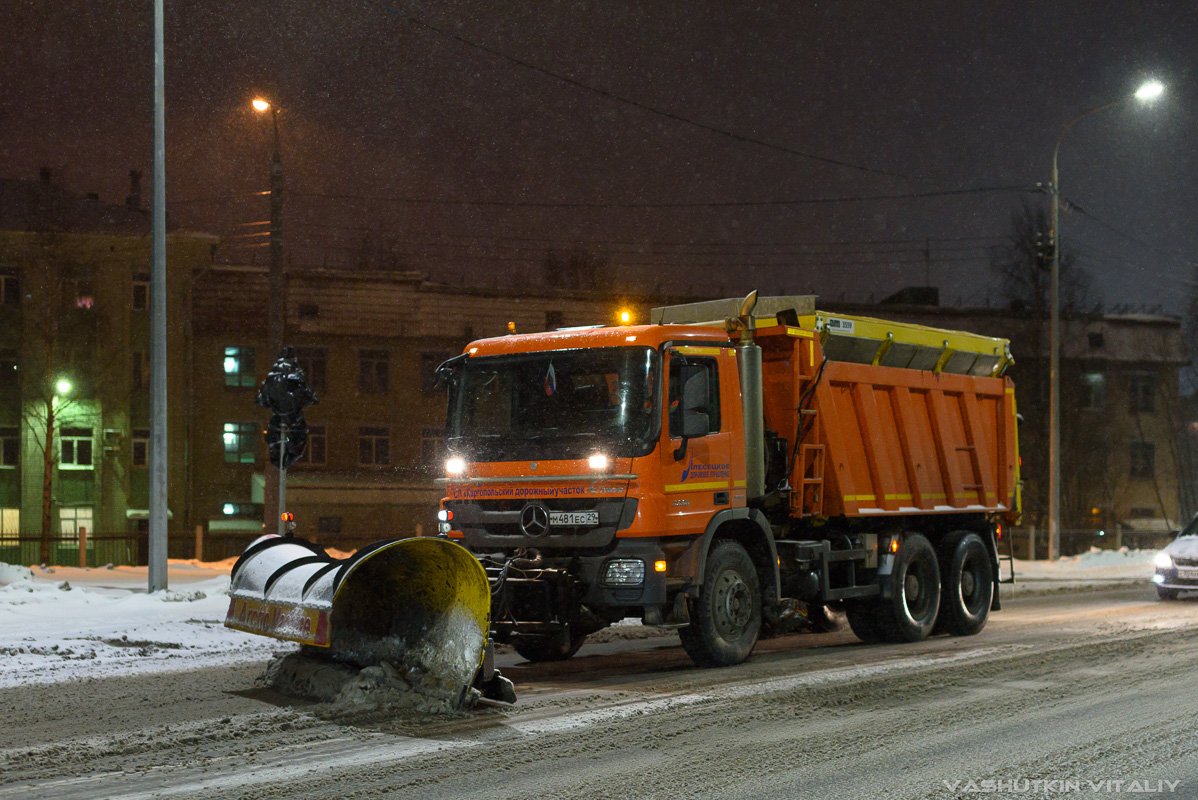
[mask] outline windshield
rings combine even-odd
[[[467,359],[451,393],[448,426],[450,449],[476,461],[583,458],[600,451],[612,457],[632,457],[652,452],[661,421],[656,401],[659,381],[659,355],[645,346],[570,350]]]

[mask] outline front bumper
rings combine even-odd
[[[1181,578],[1178,573],[1178,569],[1175,567],[1170,569],[1157,569],[1152,579],[1152,583],[1159,588],[1186,591],[1198,591],[1198,578]]]

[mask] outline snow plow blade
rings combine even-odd
[[[462,699],[477,677],[484,681],[491,676],[479,675],[487,651],[491,594],[485,571],[474,556],[458,545],[442,539],[422,538],[383,541],[362,549],[347,559],[334,559],[314,544],[298,538],[268,535],[250,544],[231,572],[230,603],[225,625],[238,630],[324,648],[332,659],[364,667],[387,663],[412,680]]]

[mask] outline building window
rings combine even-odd
[[[93,434],[90,428],[62,428],[60,435],[61,453],[60,466],[69,469],[91,469],[93,465]]]
[[[390,463],[389,447],[390,441],[389,429],[385,427],[359,427],[359,465],[385,465]]]
[[[20,301],[20,292],[19,279],[15,270],[7,269],[9,270],[0,270],[0,305],[19,305]]]
[[[1148,373],[1134,373],[1129,376],[1128,392],[1129,396],[1129,412],[1134,413],[1149,413],[1153,411],[1155,384],[1155,375]]]
[[[427,468],[437,470],[443,465],[447,455],[446,433],[444,429],[437,428],[429,429],[422,429],[421,450],[422,465]]]
[[[438,392],[436,371],[439,366],[451,357],[451,353],[442,351],[422,352],[420,356],[420,371],[421,391],[426,394],[432,394]]]
[[[342,530],[342,517],[338,516],[325,516],[318,518],[318,533],[326,533],[339,534]]]
[[[229,517],[255,517],[260,515],[260,511],[254,504],[241,502],[227,501],[221,505],[221,515]]]
[[[323,348],[296,348],[296,360],[303,370],[309,385],[318,396],[324,394],[326,387],[327,359],[327,350]]]
[[[150,285],[150,275],[147,273],[137,273],[134,277],[132,288],[132,310],[145,310],[149,308]]]
[[[131,439],[132,447],[132,466],[142,468],[148,466],[148,456],[150,440],[150,431],[147,429],[133,429]]]
[[[315,319],[319,317],[319,304],[307,302],[298,304],[298,316],[302,319]]]
[[[1131,442],[1130,446],[1129,457],[1130,468],[1129,473],[1132,478],[1153,478],[1155,473],[1154,467],[1155,445],[1150,442]]]
[[[294,463],[318,466],[326,464],[326,426],[310,426],[308,430],[308,440],[303,455]]]
[[[0,427],[0,468],[14,468],[19,466],[19,432],[17,427]]]
[[[95,306],[95,295],[93,281],[86,279],[79,279],[75,281],[75,307],[79,309],[92,310]]]
[[[363,394],[383,394],[387,392],[389,384],[388,378],[390,353],[386,350],[361,350],[359,354],[359,391]]]
[[[17,353],[14,349],[0,350],[0,392],[16,392],[19,387],[19,365]]]
[[[131,386],[133,391],[143,391],[147,389],[149,385],[149,363],[143,352],[135,351],[131,353],[132,359],[132,365]]]
[[[1101,348],[1105,345],[1104,338],[1104,334],[1101,332],[1088,332],[1088,344],[1091,349],[1096,349]]]
[[[1091,410],[1100,410],[1105,406],[1106,386],[1106,376],[1102,373],[1088,373],[1083,376],[1083,389],[1080,406],[1081,408]]]
[[[226,463],[242,463],[253,464],[255,460],[257,433],[257,427],[252,423],[224,423],[223,430],[223,439],[225,459]]]
[[[15,508],[0,508],[0,545],[15,546],[19,544],[19,509]]]
[[[66,507],[60,508],[60,534],[66,538],[60,542],[60,547],[73,548],[78,549],[78,534],[82,530],[89,534],[94,533],[93,520],[93,507],[86,506],[84,507]],[[89,537],[87,543],[87,549],[91,551],[94,547],[94,537]]]
[[[564,321],[564,315],[562,311],[558,310],[550,310],[545,312],[545,324],[546,330],[551,331],[563,327]]]
[[[225,376],[225,386],[230,387],[251,387],[256,384],[255,357],[254,347],[226,347],[224,353],[223,369]]]

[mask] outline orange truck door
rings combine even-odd
[[[670,349],[666,388],[668,419],[660,452],[666,507],[666,534],[702,534],[714,512],[732,506],[732,437],[728,403],[721,403],[720,381],[721,353],[724,348],[685,346]],[[706,411],[708,423],[706,434],[686,439],[685,453],[680,453],[682,446],[681,372],[684,365],[702,370],[706,377],[708,389]]]

